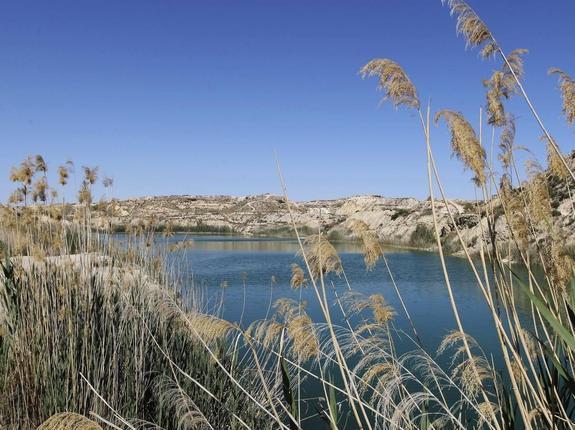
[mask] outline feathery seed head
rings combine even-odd
[[[64,166],[59,166],[58,171],[59,181],[60,185],[64,186],[67,184],[69,176],[69,172],[68,167],[63,165]]]
[[[306,238],[304,244],[306,248],[304,252],[310,267],[311,275],[314,279],[319,277],[322,274],[333,272],[339,276],[342,273],[343,269],[340,258],[335,248],[323,235],[319,237],[315,235]]]
[[[483,357],[476,356],[472,356],[472,358],[465,359],[462,363],[456,366],[452,373],[452,378],[460,383],[463,390],[469,397],[473,398],[477,397],[482,387],[483,381],[489,380],[493,378],[493,374],[489,364]]]
[[[505,126],[501,134],[500,138],[499,147],[501,150],[499,157],[502,163],[504,168],[506,169],[510,166],[513,155],[515,137],[516,133],[515,122],[514,117],[509,115],[506,119]]]
[[[293,289],[298,289],[302,288],[307,287],[307,280],[304,271],[298,264],[294,263],[291,266],[292,275],[290,280],[290,284]]]
[[[10,194],[8,201],[11,204],[18,204],[24,202],[25,198],[22,189],[19,188]]]
[[[516,91],[517,83],[516,78],[519,79],[523,76],[524,70],[522,56],[528,52],[526,49],[516,49],[507,55],[507,61],[500,70],[494,71],[490,79],[484,81],[484,85],[488,90],[486,95],[487,103],[488,123],[493,126],[500,127],[507,124],[507,118],[502,100],[510,98]]]
[[[552,212],[551,201],[547,181],[545,175],[538,164],[534,163],[530,163],[527,168],[530,178],[527,182],[524,188],[527,195],[527,201],[530,212],[535,222],[541,223],[545,226],[549,226],[552,218]]]
[[[370,302],[370,306],[372,310],[374,319],[377,323],[382,324],[386,324],[393,319],[396,314],[392,307],[386,304],[386,302],[382,295],[378,294],[374,294],[369,297]]]
[[[198,312],[193,312],[181,317],[181,322],[207,342],[214,342],[225,338],[237,328],[230,322],[212,315],[205,314]]]
[[[366,371],[362,376],[362,380],[366,382],[366,385],[369,384],[371,385],[373,380],[380,379],[390,373],[397,375],[399,372],[396,364],[388,362],[383,362],[381,363],[377,363],[369,367]]]
[[[470,6],[464,0],[442,0],[442,3],[447,5],[450,10],[450,14],[457,16],[456,30],[460,34],[465,38],[467,47],[479,47],[483,46],[480,53],[483,58],[489,58],[498,50],[498,46],[495,41],[492,34],[484,23]]]
[[[341,297],[342,302],[347,308],[349,315],[356,315],[365,310],[369,310],[372,312],[373,318],[376,324],[387,324],[394,318],[396,314],[393,308],[387,304],[383,296],[379,294],[374,294],[368,297],[367,297],[360,293],[351,291],[345,294]]]
[[[79,414],[68,412],[64,412],[52,416],[38,427],[38,430],[102,430],[102,427],[93,421]]]
[[[295,315],[299,314],[304,311],[307,304],[305,302],[299,303],[293,299],[287,298],[279,298],[274,302],[273,306],[276,310],[277,314],[287,321]]]
[[[48,169],[45,161],[42,156],[38,154],[37,156],[36,154],[34,161],[35,171],[38,172],[46,173]]]
[[[477,409],[479,414],[479,422],[477,428],[481,428],[483,423],[492,423],[494,418],[494,417],[498,416],[496,414],[500,409],[498,405],[494,403],[488,401],[486,402],[482,402],[477,405]]]
[[[571,175],[561,160],[551,141],[547,137],[545,134],[541,138],[542,141],[546,142],[546,146],[548,166],[549,170],[552,175],[556,176],[561,179],[566,179]]]
[[[369,226],[363,220],[353,220],[350,227],[355,236],[359,237],[362,242],[362,247],[364,255],[364,262],[368,271],[374,268],[379,258],[383,256],[383,249],[378,239],[373,232],[369,231]]]
[[[91,205],[92,201],[92,194],[87,181],[83,181],[83,183],[78,193],[78,202],[82,204],[89,205]]]
[[[563,101],[563,112],[565,116],[568,123],[572,125],[575,121],[575,80],[570,76],[560,69],[556,68],[551,68],[548,73],[558,75],[559,85],[560,90]]]
[[[362,234],[368,231],[369,227],[365,221],[357,219],[358,220],[352,220],[349,226],[353,234],[361,238]]]
[[[32,177],[34,176],[34,163],[31,157],[27,157],[24,161],[23,160],[18,168],[12,168],[10,176],[10,180],[13,182],[20,182],[25,185],[30,185],[32,181]]]
[[[299,362],[305,362],[314,357],[318,356],[320,350],[319,341],[317,337],[315,328],[311,319],[307,314],[301,312],[301,314],[289,319],[287,322],[287,333],[292,342],[293,351]]]
[[[568,284],[575,275],[575,262],[563,245],[565,240],[557,235],[554,235],[551,240],[547,241],[543,247],[542,254],[546,269],[548,270],[551,281],[554,287],[559,292],[564,294],[567,290]]]
[[[277,314],[284,320],[287,334],[292,342],[292,346],[293,352],[299,362],[304,362],[318,355],[320,346],[315,327],[312,320],[305,311],[306,302],[299,303],[292,299],[286,298],[279,298],[274,304]]]
[[[441,117],[445,120],[451,133],[451,143],[453,154],[463,162],[464,166],[470,169],[474,174],[478,182],[482,184],[485,182],[485,152],[479,141],[473,128],[467,121],[461,113],[448,110],[442,110],[436,114],[435,119],[436,124]]]
[[[85,181],[92,185],[97,181],[99,166],[93,167],[82,166],[84,173]]]
[[[102,184],[105,188],[109,188],[113,186],[113,179],[108,177],[106,177],[102,180]]]
[[[46,178],[42,177],[34,184],[34,188],[32,193],[32,197],[34,201],[35,202],[39,200],[39,201],[46,202],[47,200],[47,194],[46,192],[48,188],[48,184]]]
[[[368,63],[359,71],[362,78],[375,76],[379,79],[377,88],[385,93],[383,101],[390,99],[395,108],[401,105],[419,110],[420,106],[416,88],[400,65],[393,61],[388,59],[374,59]]]
[[[278,338],[280,336],[281,332],[284,328],[285,325],[273,320],[268,322],[267,326],[267,330],[265,331],[265,335],[262,340],[263,345],[268,348],[271,347]]]

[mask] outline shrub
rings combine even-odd
[[[424,224],[419,223],[416,228],[412,233],[410,237],[409,244],[416,247],[428,247],[435,243],[435,236],[433,230],[428,227]]]
[[[400,217],[405,217],[411,214],[412,212],[412,210],[403,208],[398,208],[400,209],[396,209],[394,213],[391,215],[391,219],[392,221],[395,220]]]

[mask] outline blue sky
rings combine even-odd
[[[417,86],[422,100],[431,98],[433,111],[445,108],[462,111],[477,126],[479,107],[485,104],[482,82],[499,63],[479,60],[476,51],[466,50],[464,40],[455,34],[455,23],[439,0],[261,0],[53,0],[17,0],[0,4],[0,173],[0,199],[4,202],[13,186],[8,180],[10,167],[29,154],[43,153],[54,174],[58,165],[71,158],[77,165],[99,165],[103,173],[115,179],[114,194],[118,197],[175,194],[248,194],[281,192],[273,151],[278,153],[291,197],[298,199],[330,198],[358,194],[426,197],[425,155],[416,116],[407,111],[380,105],[374,81],[362,81],[356,71],[371,58],[388,57],[401,63]],[[548,3],[537,0],[470,1],[506,50],[527,48],[525,85],[551,132],[565,151],[573,149],[575,129],[565,126],[556,81],[545,74],[549,66],[557,66],[575,76],[575,58],[572,54],[574,1],[560,0]],[[453,197],[473,197],[469,176],[450,155],[448,136],[443,127],[433,127],[432,140],[448,192]],[[540,134],[521,99],[517,98],[507,105],[518,117],[518,141],[541,155]]]

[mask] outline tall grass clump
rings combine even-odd
[[[258,379],[250,378],[251,367],[241,372],[242,386],[235,385],[225,373],[240,373],[241,364],[230,352],[228,341],[235,329],[232,324],[204,313],[201,295],[182,295],[177,278],[171,275],[162,260],[145,246],[145,241],[135,241],[129,246],[120,246],[92,231],[88,225],[62,219],[60,207],[27,206],[1,207],[0,321],[0,427],[10,429],[59,428],[151,428],[266,428],[265,412],[255,410],[252,402],[246,402],[248,392],[255,391],[254,400],[260,399]],[[83,188],[92,185],[88,179]]]

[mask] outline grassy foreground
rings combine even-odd
[[[253,428],[265,428],[265,419],[214,362],[219,361],[228,372],[240,372],[234,356],[229,354],[226,338],[233,325],[201,313],[201,298],[191,297],[182,298],[177,283],[166,274],[159,259],[152,257],[145,247],[120,249],[102,241],[80,225],[54,219],[55,208],[3,209],[1,221],[2,260],[0,266],[0,382],[3,394],[0,398],[0,427],[15,429],[35,428],[52,415],[61,412],[75,412],[99,421],[125,425],[122,415],[140,427],[153,423],[161,428],[198,428],[197,423],[209,422],[212,428],[236,428],[240,419]],[[242,369],[245,389],[255,390],[259,384],[250,375],[250,369]],[[48,427],[44,428],[86,428],[82,427]]]

